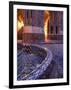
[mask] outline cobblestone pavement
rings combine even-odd
[[[54,79],[54,78],[62,78],[63,77],[63,44],[46,44],[46,43],[38,44],[39,46],[46,48],[46,49],[49,49],[52,52],[52,55],[53,55],[52,61],[51,64],[47,68],[46,71],[44,71],[44,73],[41,76],[36,79]],[[33,57],[33,59],[30,59],[33,60],[35,58],[35,60],[34,61],[37,61],[37,62],[34,63],[37,63],[40,62],[38,59],[36,59],[36,58],[38,58],[38,57]],[[29,62],[30,64],[29,65],[31,65],[31,70],[36,67],[34,67],[32,68],[32,66],[35,66],[30,63],[31,61]],[[23,65],[22,64],[23,64],[23,60],[21,65],[22,67],[20,68],[21,69],[23,68]],[[24,60],[24,65],[26,65]],[[21,70],[19,70],[20,72],[17,72],[20,73],[21,72]],[[27,73],[27,70],[24,70]],[[26,61],[26,63],[29,63]],[[20,60],[22,60],[21,58]],[[30,70],[30,68],[28,70]],[[23,59],[26,60],[26,59]],[[37,65],[37,64],[34,64]],[[19,57],[20,58],[20,57]],[[28,59],[27,60],[28,60]],[[38,61],[37,60],[38,60]],[[32,61],[33,62],[33,61]],[[18,62],[19,63],[19,62]],[[28,64],[27,64],[28,65]],[[28,68],[28,67],[27,67]],[[29,71],[28,72],[29,72]]]
[[[39,66],[42,65],[43,60],[44,62],[46,55],[47,57],[47,52],[43,49],[36,46],[31,46],[33,45],[29,46],[23,46],[23,47],[22,49],[22,45],[18,45],[18,50],[17,63],[17,78],[18,80],[29,79],[27,78],[36,79],[39,75],[40,74],[36,72],[39,70],[40,71],[44,71],[40,68],[38,69]],[[33,71],[36,70],[33,74],[32,71]],[[30,77],[34,76],[34,78],[32,78]]]
[[[42,74],[38,79],[49,79],[58,78],[62,78],[63,76],[63,44],[38,44],[43,47],[48,48],[52,51],[53,57],[53,59],[51,63],[44,73],[43,72],[43,76]]]

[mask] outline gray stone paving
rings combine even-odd
[[[63,44],[41,44],[42,47],[48,48],[52,51],[53,57],[53,59],[50,65],[47,69],[43,74],[43,75],[40,76],[39,79],[47,79],[58,78],[62,78],[63,76]]]
[[[52,78],[62,78],[63,77],[63,44],[46,44],[46,43],[38,44],[39,46],[49,49],[52,53],[53,54],[53,58],[51,64],[49,65],[49,67],[47,67],[47,68],[41,76],[36,79],[52,79]],[[35,65],[32,65],[33,63],[32,64],[31,63],[29,65],[31,65],[31,66],[35,66],[35,67],[31,68],[31,70],[35,69],[36,67],[35,65],[37,65],[38,63],[36,60],[38,60],[39,62],[42,60],[40,57],[39,60],[37,59],[38,58],[33,56],[34,58],[33,59],[35,59],[35,61],[34,62],[37,63]],[[23,68],[23,66],[21,66],[21,69]],[[27,66],[28,70],[30,69]],[[27,73],[26,69],[24,70]],[[24,64],[24,65],[28,65],[28,64]],[[27,60],[30,59],[28,58]],[[29,56],[31,58],[31,56]],[[34,61],[32,60],[32,62]],[[27,61],[25,63],[27,63]],[[28,71],[30,73],[30,71]],[[18,70],[21,71],[21,70]],[[21,73],[19,72],[19,73]],[[23,56],[22,56],[23,57]],[[20,58],[20,57],[19,57]],[[21,60],[21,59],[20,60]],[[41,60],[40,60],[41,59]],[[31,61],[30,61],[31,62]],[[36,62],[35,62],[36,61]],[[25,74],[24,75],[25,75]]]

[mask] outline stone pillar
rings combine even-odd
[[[54,12],[52,10],[50,13],[50,34],[54,34]]]
[[[55,15],[53,10],[52,21],[52,27],[53,31],[52,34],[55,34],[54,26],[55,28],[54,19],[54,15]]]
[[[59,35],[60,32],[60,12],[58,12],[58,30],[57,31]]]
[[[51,26],[52,20],[51,15],[52,17],[51,13],[52,14],[50,10],[49,14],[49,18],[48,25],[49,33],[47,34],[51,34]]]

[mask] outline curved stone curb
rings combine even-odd
[[[28,74],[25,76],[20,79],[22,80],[34,80],[38,78],[39,76],[43,74],[43,73],[50,64],[52,60],[52,52],[48,49],[46,49],[40,46],[36,45],[30,45],[32,46],[36,46],[34,47],[41,48],[43,50],[45,50],[47,54],[45,58],[39,66],[29,74]],[[23,51],[23,49],[19,52],[18,57]]]

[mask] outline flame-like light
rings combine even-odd
[[[48,27],[47,29],[48,25],[49,15],[49,13],[50,12],[46,11],[44,13],[44,32],[45,38],[45,42],[47,42],[48,38],[47,40],[48,34]]]
[[[47,30],[47,22],[45,22],[44,27],[44,32],[45,38],[45,42],[47,42],[47,35],[48,37]]]
[[[18,19],[18,26],[17,24],[18,30],[18,31],[21,30],[21,29],[24,25],[23,21],[19,21]]]
[[[19,15],[18,16],[17,25],[18,31],[21,30],[21,29],[24,25],[24,19],[22,14],[21,14]]]

